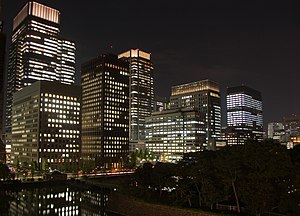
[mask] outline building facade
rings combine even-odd
[[[38,81],[31,85],[22,89],[14,94],[12,117],[12,132],[11,163],[14,164],[25,162],[29,164],[33,162],[37,164],[40,169],[49,168],[69,171],[78,169],[80,161],[81,139],[81,90],[79,86],[69,85],[62,84],[58,82]]]
[[[171,162],[181,159],[184,153],[193,152],[203,150],[205,146],[206,132],[205,114],[196,109],[185,108],[183,109],[178,109],[166,110],[159,112],[152,113],[151,116],[146,118],[146,148],[155,156],[162,161],[167,161]]]
[[[5,145],[2,138],[3,130],[3,112],[4,94],[4,72],[5,52],[6,38],[4,33],[3,32],[3,23],[4,22],[0,21],[0,161],[5,161]]]
[[[118,59],[118,56],[111,54],[103,54],[81,65],[82,99],[82,157],[85,162],[94,166],[104,166],[105,168],[118,167],[122,166],[127,158],[129,150],[129,67],[128,62]]]
[[[285,116],[283,119],[283,124],[286,134],[287,134],[291,137],[300,136],[300,116],[296,114],[290,114],[292,115]]]
[[[129,62],[130,80],[130,89],[129,87],[130,95],[130,142],[133,143],[143,142],[145,139],[145,118],[150,116],[152,110],[153,104],[154,93],[153,82],[153,64],[151,61],[151,54],[137,49],[132,49],[119,55],[119,58],[125,60]]]
[[[155,96],[153,100],[153,105],[152,112],[157,112],[162,111],[168,109],[169,109],[169,99],[168,101],[166,97],[163,97]]]
[[[286,144],[288,149],[292,149],[295,146],[300,144],[300,118],[298,114],[292,114],[285,116],[283,119],[283,123],[285,135],[285,140],[287,144]]]
[[[267,137],[271,139],[274,139],[279,141],[283,139],[281,138],[285,135],[285,131],[284,128],[283,123],[279,122],[270,122],[272,123],[268,123],[268,132]]]
[[[215,82],[208,80],[199,81],[180,85],[172,87],[172,90],[170,100],[170,109],[187,108],[191,108],[196,109],[205,114],[206,130],[206,142],[205,146],[209,149],[211,149],[215,142],[220,136],[221,130],[221,103],[219,85]]]
[[[9,52],[7,84],[6,115],[6,131],[10,132],[11,126],[11,111],[13,96],[14,93],[38,80],[55,81],[59,81],[66,84],[73,84],[75,80],[75,43],[71,41],[61,38],[60,31],[60,12],[57,10],[41,4],[31,1],[29,1],[20,11],[13,21],[13,26],[12,41]]]
[[[238,86],[236,87],[232,87],[227,89],[227,95],[226,99],[227,103],[227,127],[224,134],[227,141],[228,145],[243,144],[247,139],[254,140],[263,140],[263,114],[262,97],[260,92],[246,86]]]

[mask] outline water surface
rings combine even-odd
[[[38,188],[32,188],[4,191],[0,191],[0,215],[28,215],[32,216],[37,215],[74,215],[103,216],[110,215],[105,211],[108,201],[108,192],[97,188],[85,189],[61,185]]]

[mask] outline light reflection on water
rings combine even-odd
[[[108,215],[105,211],[108,201],[108,193],[95,188],[87,190],[66,186],[57,186],[49,188],[36,188],[22,189],[18,191],[0,191],[0,215],[28,215],[32,216],[37,215],[75,215],[104,216]]]

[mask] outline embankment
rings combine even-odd
[[[186,209],[182,209],[170,206],[155,204],[146,203],[137,199],[121,194],[117,192],[111,192],[109,198],[107,210],[110,211],[115,212],[122,215],[129,216],[216,216],[221,214],[208,213],[206,212],[200,212]]]

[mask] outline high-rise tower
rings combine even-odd
[[[3,87],[4,81],[3,82],[4,75],[4,68],[5,50],[5,46],[6,38],[4,34],[3,33],[3,24],[1,20],[0,23],[0,161],[5,161],[5,146],[2,140],[3,126],[3,116],[4,90],[4,85]],[[1,4],[0,6],[1,8]]]
[[[84,165],[91,166],[104,166],[105,168],[120,167],[127,159],[129,148],[129,72],[128,63],[118,58],[118,56],[111,54],[103,54],[81,65],[82,99],[82,156]]]
[[[139,142],[144,142],[145,138],[145,118],[150,116],[152,109],[154,96],[153,81],[153,64],[151,61],[151,54],[137,49],[132,49],[119,55],[119,58],[125,59],[129,62],[130,76],[130,142],[134,143]]]
[[[206,144],[209,149],[213,148],[215,141],[220,137],[221,127],[221,101],[220,97],[219,86],[217,83],[210,80],[203,80],[195,82],[174,86],[172,89],[170,101],[170,109],[187,108],[193,108],[197,109],[205,115],[206,133]]]
[[[263,116],[262,97],[260,92],[246,86],[239,86],[235,87],[227,88],[227,128],[225,131],[225,138],[229,145],[240,144],[244,144],[245,141],[249,139],[256,140],[263,140]]]
[[[30,85],[37,80],[56,81],[66,84],[70,84],[74,83],[75,65],[75,43],[71,41],[61,38],[60,33],[60,12],[57,10],[41,4],[31,1],[25,5],[14,19],[13,22],[13,28],[12,41],[9,52],[8,72],[7,83],[6,117],[6,130],[8,133],[11,129],[11,115],[13,94],[22,88]]]

